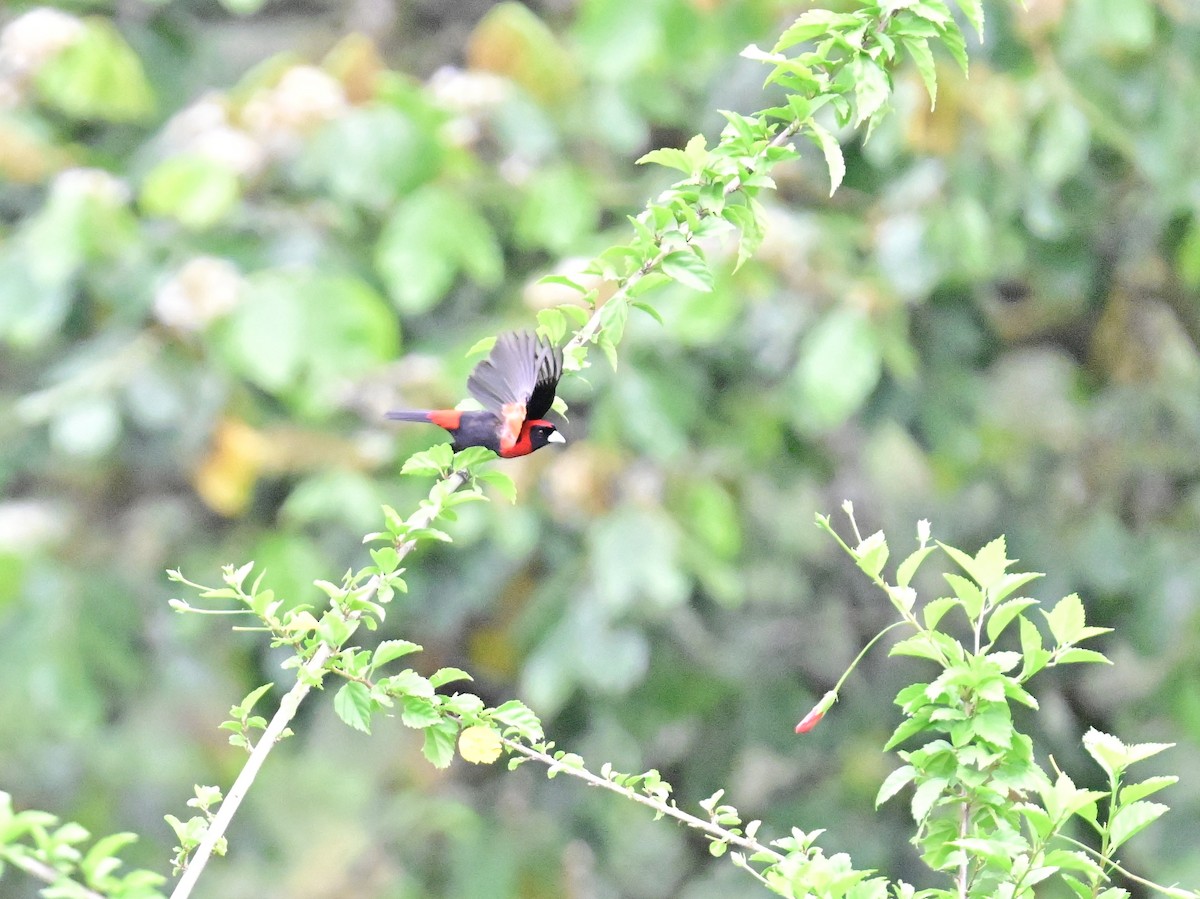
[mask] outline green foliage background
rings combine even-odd
[[[763,251],[732,277],[735,248],[708,248],[721,274],[712,294],[673,288],[657,302],[666,323],[632,319],[616,373],[601,363],[566,385],[569,445],[505,465],[521,485],[520,503],[463,507],[453,547],[417,556],[384,632],[425,644],[427,665],[469,669],[486,699],[518,695],[539,712],[557,744],[629,771],[657,767],[691,801],[722,787],[748,818],[829,831],[824,845],[919,883],[902,803],[875,814],[871,802],[891,763],[877,752],[897,718],[887,699],[915,668],[870,656],[822,727],[802,738],[791,729],[889,613],[811,521],[851,497],[862,520],[900,534],[928,516],[938,537],[968,548],[1004,531],[1023,568],[1047,571],[1039,596],[1081,592],[1117,666],[1055,674],[1043,718],[1058,763],[1085,779],[1078,737],[1089,724],[1134,740],[1178,741],[1161,765],[1184,780],[1164,797],[1176,810],[1122,852],[1126,864],[1161,881],[1200,882],[1194,832],[1200,813],[1200,451],[1200,11],[1184,0],[1043,0],[1024,12],[995,3],[968,82],[944,59],[935,112],[914,70],[897,82],[898,109],[865,144],[849,143],[846,184],[832,199],[818,150],[780,172]],[[457,403],[476,341],[569,297],[534,281],[624,237],[628,215],[672,178],[636,157],[722,127],[716,109],[761,109],[763,68],[736,55],[750,41],[766,46],[804,5],[770,0],[584,0],[523,5],[434,1],[397,5],[163,2],[64,4],[84,29],[36,68],[0,46],[0,421],[0,784],[19,804],[79,819],[95,832],[140,831],[132,862],[165,870],[171,838],[161,815],[181,812],[194,782],[228,784],[244,758],[214,727],[251,687],[285,677],[258,637],[168,610],[168,566],[210,582],[220,564],[254,559],[292,603],[320,601],[311,581],[361,564],[382,502],[405,510],[426,488],[397,478],[398,462],[440,432],[381,422],[384,408]],[[733,896],[758,891],[694,837],[632,806],[532,770],[430,769],[416,736],[393,721],[368,738],[341,725],[318,697],[271,760],[230,834],[234,852],[205,873],[204,894],[235,897]],[[3,895],[35,894],[8,871]]]

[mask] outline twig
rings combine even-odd
[[[785,859],[783,855],[751,838],[734,834],[711,822],[690,814],[673,805],[623,786],[593,773],[585,768],[568,766],[549,755],[517,741],[501,736],[501,741],[511,750],[532,760],[540,762],[551,768],[581,779],[591,785],[603,788],[639,803],[660,813],[672,817],[690,827],[704,832],[720,840],[740,847],[750,852],[766,854],[777,862]]]
[[[334,651],[335,647],[323,642],[298,672],[297,681],[281,701],[279,707],[257,742],[246,763],[222,802],[171,895],[171,899],[185,899],[190,896],[198,879],[219,841],[223,837],[239,807],[265,761],[313,685],[321,682],[325,673],[324,666]],[[418,510],[411,518],[410,523],[413,529],[429,526],[436,515],[437,504]],[[456,471],[444,480],[446,494],[456,491],[466,482],[466,474]],[[415,540],[410,540],[397,547],[399,558],[403,558],[415,547]],[[374,578],[366,585],[364,597],[370,597],[378,589],[378,578]],[[350,612],[347,620],[354,621],[361,617],[362,612]]]
[[[335,648],[323,642],[299,672],[296,683],[283,698],[278,709],[252,751],[248,760],[224,799],[171,895],[171,899],[188,899],[199,877],[266,759],[313,685],[320,683],[324,675],[324,667]],[[645,796],[628,790],[586,771],[574,772],[588,782],[622,794],[693,827],[754,852],[764,852],[779,860],[781,855],[750,839],[735,836],[715,825]],[[667,251],[663,250],[628,277],[607,302],[622,299],[639,280],[659,265]],[[567,350],[579,346],[590,340],[599,326],[603,307],[598,307],[566,346]],[[783,146],[799,129],[801,123],[791,123],[770,141],[769,147]],[[437,508],[432,506],[413,515],[412,525],[416,528],[429,526]],[[514,742],[506,741],[515,750],[549,764],[558,765],[552,758]],[[467,478],[464,473],[456,472],[445,479],[450,494],[460,488]],[[416,541],[410,540],[396,548],[401,559],[411,551]],[[741,188],[741,178],[735,178],[725,189],[726,196]],[[378,587],[377,579],[367,584],[366,595],[371,595]],[[362,613],[349,613],[348,620],[356,620]]]
[[[647,274],[657,268],[668,252],[660,248],[660,252],[646,262],[636,271],[629,275],[611,296],[606,300],[605,304],[624,299],[631,288]],[[565,353],[590,341],[599,327],[603,306],[598,306],[589,319],[563,348]],[[783,146],[798,132],[801,126],[801,122],[792,122],[774,136],[766,147],[771,148]],[[724,188],[724,195],[728,196],[742,187],[741,177],[736,177]]]
[[[107,899],[104,895],[94,891],[84,886],[52,866],[32,857],[21,855],[6,855],[4,860],[31,875],[51,885],[57,884],[64,878],[70,879],[73,886],[71,895],[81,897],[85,899]]]

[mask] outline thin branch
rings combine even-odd
[[[501,741],[511,750],[532,760],[537,761],[553,769],[578,778],[594,786],[600,787],[637,802],[662,814],[672,817],[690,827],[704,832],[718,839],[754,853],[762,853],[768,855],[776,862],[785,860],[783,855],[751,838],[734,834],[711,822],[690,814],[673,805],[616,783],[593,773],[585,768],[568,766],[550,756],[518,741],[501,736]]]
[[[297,673],[297,681],[283,698],[278,709],[260,737],[243,768],[211,821],[203,839],[188,863],[171,895],[171,899],[185,899],[189,897],[218,842],[223,836],[267,757],[296,713],[300,704],[314,685],[320,685],[325,673],[324,666],[336,648],[323,641]],[[418,510],[409,521],[413,529],[429,526],[437,513],[438,505],[434,503]],[[457,491],[466,481],[466,474],[456,471],[442,482],[450,486],[444,489],[447,494]],[[403,559],[415,546],[415,540],[410,540],[397,547],[399,558]],[[378,588],[378,578],[373,578],[366,586],[363,598],[370,598]],[[361,617],[361,611],[347,614],[347,620],[354,621]]]
[[[324,667],[335,648],[323,642],[299,671],[296,683],[286,695],[252,751],[248,760],[220,806],[171,895],[171,899],[187,899],[263,764],[313,685],[321,682],[325,673]],[[778,853],[750,839],[733,835],[715,825],[645,796],[625,789],[588,772],[572,772],[591,783],[622,794],[693,827],[754,852],[765,852],[778,859],[783,858]],[[623,299],[637,282],[661,263],[667,251],[661,251],[624,281],[607,302]],[[602,307],[597,307],[585,324],[566,345],[567,349],[581,346],[592,338],[600,324]],[[414,528],[427,527],[435,516],[436,504],[415,513],[411,523]],[[769,142],[768,147],[782,146],[800,129],[800,123],[791,123]],[[453,493],[467,481],[465,473],[455,472],[442,482],[450,485],[445,493]],[[509,743],[515,750],[549,764],[556,764],[553,759],[516,743]],[[396,547],[402,560],[414,547],[416,541],[410,540]],[[726,196],[741,188],[741,179],[734,179],[725,189]],[[378,587],[377,579],[367,584],[366,595],[370,596]],[[360,617],[361,613],[352,613],[346,617],[352,621]]]
[[[88,888],[76,881],[67,874],[59,871],[52,866],[30,856],[5,854],[4,860],[18,868],[52,886],[59,883],[65,878],[71,881],[73,886],[72,895],[78,896],[84,899],[107,899],[104,895]]]
[[[640,266],[638,270],[629,275],[611,296],[606,300],[605,304],[624,299],[632,288],[646,275],[658,267],[668,252],[660,248],[660,252]],[[587,321],[564,347],[564,353],[583,345],[591,340],[599,326],[603,306],[598,306]],[[768,149],[784,146],[801,128],[801,122],[792,122],[775,135],[767,145]],[[724,188],[724,195],[728,196],[741,188],[742,184],[741,177],[736,177]]]

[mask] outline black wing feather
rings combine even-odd
[[[543,419],[550,410],[555,398],[557,385],[561,377],[563,360],[560,348],[548,343],[539,343],[537,378],[534,388],[527,402],[527,420]]]
[[[534,390],[538,379],[539,345],[533,335],[527,332],[509,332],[499,336],[489,356],[475,367],[468,379],[467,386],[470,393],[487,409],[501,415],[504,406],[515,403],[526,404]]]

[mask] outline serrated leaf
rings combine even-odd
[[[452,723],[443,722],[424,728],[424,736],[423,753],[426,758],[435,768],[446,769],[454,758],[456,738],[458,733],[458,726]]]
[[[262,696],[266,694],[274,685],[273,683],[268,683],[259,687],[247,694],[239,705],[230,710],[232,715],[243,715],[251,710]]]
[[[1153,776],[1140,782],[1126,785],[1119,790],[1118,804],[1125,805],[1136,801],[1175,784],[1179,781],[1178,776]]]
[[[955,594],[961,602],[963,608],[969,619],[973,622],[978,618],[982,611],[984,597],[983,593],[973,580],[955,574],[946,572],[943,576],[950,585]]]
[[[411,653],[422,651],[423,646],[407,640],[396,639],[381,642],[374,651],[370,667],[374,669]]]
[[[982,40],[984,32],[984,9],[982,0],[955,0],[957,5],[977,33],[978,37]]]
[[[922,610],[923,620],[927,629],[934,629],[946,613],[955,607],[961,606],[961,601],[954,597],[941,597],[927,602]]]
[[[490,485],[499,492],[512,503],[516,503],[517,491],[514,480],[507,473],[495,470],[489,470],[476,473],[475,477],[479,480]]]
[[[631,307],[639,310],[650,316],[661,325],[666,324],[658,311],[648,303],[635,301],[630,303]]]
[[[859,568],[872,578],[878,578],[889,556],[889,551],[883,531],[877,531],[863,540],[854,548],[855,560]]]
[[[875,801],[875,808],[879,807],[915,779],[917,773],[915,768],[911,765],[905,765],[893,771],[886,777],[877,794]]]
[[[1029,598],[1018,598],[1001,603],[992,611],[987,622],[986,631],[989,642],[995,642],[1011,622],[1015,618],[1023,611],[1030,606],[1037,605],[1037,600]]]
[[[1104,654],[1092,650],[1076,648],[1070,648],[1057,655],[1057,664],[1089,663],[1114,664]]]
[[[664,257],[661,264],[661,271],[682,285],[701,292],[711,292],[713,288],[713,276],[706,262],[694,250],[679,250]]]
[[[911,804],[911,810],[914,821],[919,824],[925,821],[935,804],[941,796],[947,785],[947,779],[939,777],[932,777],[917,785]]]
[[[892,646],[888,654],[896,657],[896,655],[917,657],[939,662],[942,658],[940,651],[929,639],[926,634],[919,634],[901,641]]]
[[[518,700],[510,700],[492,711],[493,718],[516,729],[520,736],[527,740],[541,740],[543,735],[541,723],[535,713]]]
[[[401,701],[401,720],[404,725],[413,729],[423,729],[438,724],[444,720],[432,701],[424,696],[412,695],[405,695]]]
[[[846,174],[846,165],[840,143],[834,135],[815,121],[809,121],[807,128],[808,134],[822,152],[825,160],[831,183],[829,195],[833,195],[841,184]]]
[[[831,33],[841,29],[852,29],[860,23],[858,17],[851,14],[836,13],[825,9],[813,9],[805,12],[798,17],[792,25],[787,28],[779,38],[772,52],[777,53],[793,46]]]
[[[891,93],[891,80],[888,71],[867,56],[861,54],[855,57],[849,68],[851,76],[856,104],[854,123],[856,127],[872,118],[884,108]]]
[[[920,548],[912,553],[902,561],[898,567],[896,582],[898,586],[908,587],[918,568],[929,554],[934,551],[935,547],[930,546]]]
[[[80,869],[86,876],[88,882],[93,883],[109,874],[120,865],[120,861],[114,858],[120,851],[138,840],[138,834],[130,832],[121,832],[105,836],[97,840],[80,861]]]
[[[1118,810],[1109,824],[1110,846],[1114,851],[1119,847],[1168,811],[1169,807],[1161,803],[1138,801],[1124,806]]]
[[[1019,617],[1021,645],[1024,661],[1019,680],[1024,682],[1045,667],[1051,656],[1050,652],[1044,649],[1042,636],[1036,625],[1028,617]]]
[[[929,47],[927,38],[903,34],[898,37],[915,65],[929,95],[932,109],[936,108],[937,89],[936,66],[932,52]]]
[[[370,721],[373,704],[369,690],[364,684],[357,682],[350,682],[343,685],[334,696],[334,709],[339,718],[345,723],[352,727],[365,733],[370,733]]]
[[[1060,645],[1068,645],[1076,642],[1080,639],[1085,623],[1085,616],[1083,604],[1078,594],[1070,594],[1059,601],[1050,612],[1042,610],[1055,641]]]
[[[676,148],[660,148],[651,151],[636,160],[636,164],[642,165],[651,163],[678,170],[689,175],[693,174],[692,164],[685,152]]]
[[[540,331],[554,344],[559,343],[565,335],[567,328],[566,316],[558,308],[546,308],[538,311],[536,317]]]
[[[464,670],[454,667],[443,667],[434,672],[429,678],[429,682],[435,689],[447,683],[462,680],[473,681],[472,676]]]

